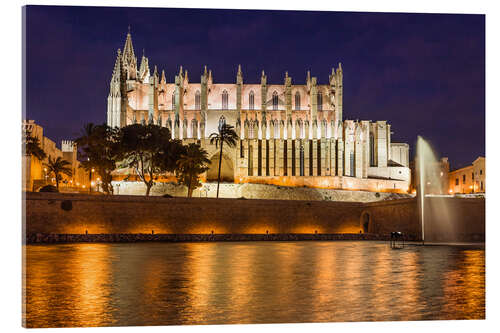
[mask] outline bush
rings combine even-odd
[[[40,188],[39,192],[51,192],[55,193],[59,192],[57,188],[55,186],[51,185],[46,185],[41,188]]]
[[[165,194],[161,196],[164,198],[173,198],[173,196],[169,194]]]

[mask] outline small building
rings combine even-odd
[[[480,156],[471,163],[473,164],[456,170],[450,171],[449,176],[449,188],[448,192],[451,194],[459,193],[463,194],[478,193],[485,193],[485,157]]]
[[[67,189],[71,188],[88,187],[89,178],[84,169],[80,168],[80,163],[77,159],[77,148],[73,141],[63,140],[61,144],[61,149],[59,149],[54,141],[44,136],[43,129],[40,125],[36,124],[34,120],[23,120],[22,129],[24,134],[29,132],[34,137],[38,138],[40,144],[40,148],[45,152],[46,156],[44,160],[40,160],[34,156],[22,155],[22,165],[23,169],[22,180],[23,191],[36,191],[43,186],[48,184],[55,185],[55,180],[52,175],[49,175],[45,166],[48,161],[49,156],[53,159],[60,157],[68,161],[71,165],[73,176],[69,177],[63,174],[63,179],[59,186]]]

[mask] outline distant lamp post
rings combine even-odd
[[[93,167],[89,172],[89,194],[91,194],[92,190],[93,183],[92,180],[92,173],[96,172],[95,171],[95,170]]]

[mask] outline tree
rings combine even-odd
[[[199,175],[208,170],[208,165],[210,161],[207,157],[208,153],[197,144],[191,143],[186,147],[185,151],[177,161],[177,176],[179,183],[186,185],[188,189],[188,197],[192,197],[193,190],[201,186],[199,179]]]
[[[90,174],[91,170],[95,169],[100,177],[102,182],[102,188],[105,193],[109,194],[113,194],[113,188],[111,184],[112,178],[112,171],[116,169],[115,154],[115,141],[117,133],[117,130],[110,127],[105,124],[95,126],[92,122],[85,125],[79,138],[75,139],[75,142],[81,150],[83,160],[81,163],[82,167]]]
[[[220,180],[221,170],[221,164],[222,160],[223,144],[226,143],[230,147],[234,147],[238,139],[238,136],[234,130],[234,127],[223,122],[219,126],[218,133],[212,133],[210,136],[210,142],[211,144],[215,143],[216,147],[220,144],[220,151],[218,171],[217,195],[218,199],[219,191]]]
[[[48,170],[48,174],[54,174],[54,176],[56,180],[56,188],[59,189],[59,183],[62,179],[62,175],[64,174],[70,177],[72,176],[72,171],[70,167],[67,166],[72,164],[58,156],[55,160],[54,158],[53,160],[51,156],[49,156],[48,161],[49,162],[44,165],[46,166]]]
[[[121,165],[134,169],[136,173],[146,186],[146,196],[149,196],[151,188],[162,172],[175,170],[175,157],[171,156],[171,152],[177,151],[178,142],[171,140],[171,133],[167,128],[152,124],[145,125],[139,124],[132,124],[119,129],[115,142],[116,157],[122,161]]]
[[[33,136],[31,132],[30,131],[26,131],[23,136],[23,143],[22,148],[25,155],[37,157],[36,158],[41,161],[46,158],[46,154],[42,148],[41,148],[39,139],[37,137]]]

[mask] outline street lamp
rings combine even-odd
[[[92,174],[95,170],[93,167],[89,172],[89,194],[91,194],[92,190],[92,184],[93,186],[92,182],[93,184],[92,179]]]

